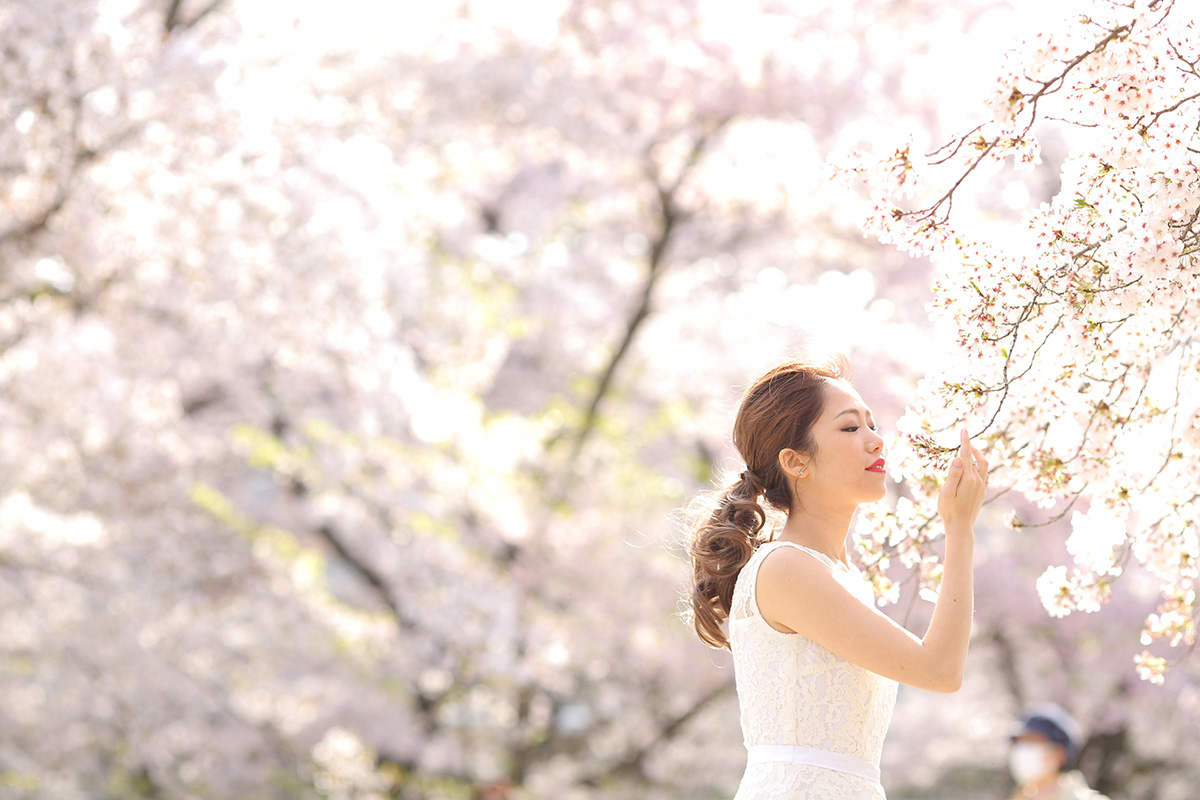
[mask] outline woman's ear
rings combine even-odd
[[[779,452],[778,458],[781,469],[792,479],[803,478],[808,471],[809,463],[809,459],[807,455],[790,448],[785,448]]]

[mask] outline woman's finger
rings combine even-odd
[[[965,426],[961,429],[960,436],[961,442],[959,452],[960,457],[962,457],[965,466],[973,467],[975,465],[973,449],[970,443],[969,435]]]
[[[974,465],[977,472],[986,483],[989,470],[989,464],[982,451],[978,448],[973,447],[971,448]]]
[[[961,457],[956,457],[951,462],[947,474],[943,489],[944,493],[948,491],[952,494],[956,494],[965,472],[964,463]]]

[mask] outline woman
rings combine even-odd
[[[692,622],[701,639],[712,647],[732,649],[748,764],[735,800],[818,798],[825,800],[881,800],[878,765],[899,682],[933,691],[954,692],[961,684],[973,612],[973,526],[985,494],[987,463],[962,432],[959,452],[950,467],[937,504],[946,532],[941,590],[925,637],[917,638],[876,609],[870,583],[847,561],[846,537],[858,504],[880,500],[885,494],[884,448],[870,410],[848,381],[848,363],[839,357],[824,363],[786,362],[755,381],[741,399],[732,439],[748,468],[721,494],[715,511],[699,520],[688,543],[693,567]],[[766,513],[759,500],[787,516],[776,536],[764,531]]]

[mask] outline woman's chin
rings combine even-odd
[[[862,502],[867,503],[872,503],[880,501],[886,496],[887,492],[886,486],[881,482],[875,491],[868,492]]]

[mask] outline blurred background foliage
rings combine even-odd
[[[726,436],[740,386],[802,346],[848,351],[862,392],[884,425],[898,416],[944,345],[925,320],[933,267],[866,240],[826,183],[826,154],[902,118],[936,136],[970,116],[966,100],[1038,4],[869,0],[851,2],[559,0],[259,4],[242,0],[12,0],[0,8],[0,641],[0,796],[15,798],[719,798],[731,796],[744,762],[728,658],[703,648],[679,618],[681,513],[688,498],[740,468]],[[1195,739],[1200,699],[1194,666],[1176,667],[1162,688],[1137,682],[1132,649],[1155,592],[1133,580],[1101,615],[1051,620],[1040,607],[1033,581],[1064,552],[1058,528],[1005,528],[1011,508],[991,510],[981,533],[977,628],[965,690],[947,697],[903,689],[882,767],[890,797],[986,798],[1006,795],[1007,724],[1028,701],[1058,700],[1090,731],[1082,766],[1094,786],[1117,797],[1183,798],[1200,777],[1184,743]],[[996,178],[972,199],[978,225],[1013,225],[1021,205],[1054,193],[1057,139],[1047,131],[1044,170]],[[907,583],[893,614],[918,627],[926,610]]]

